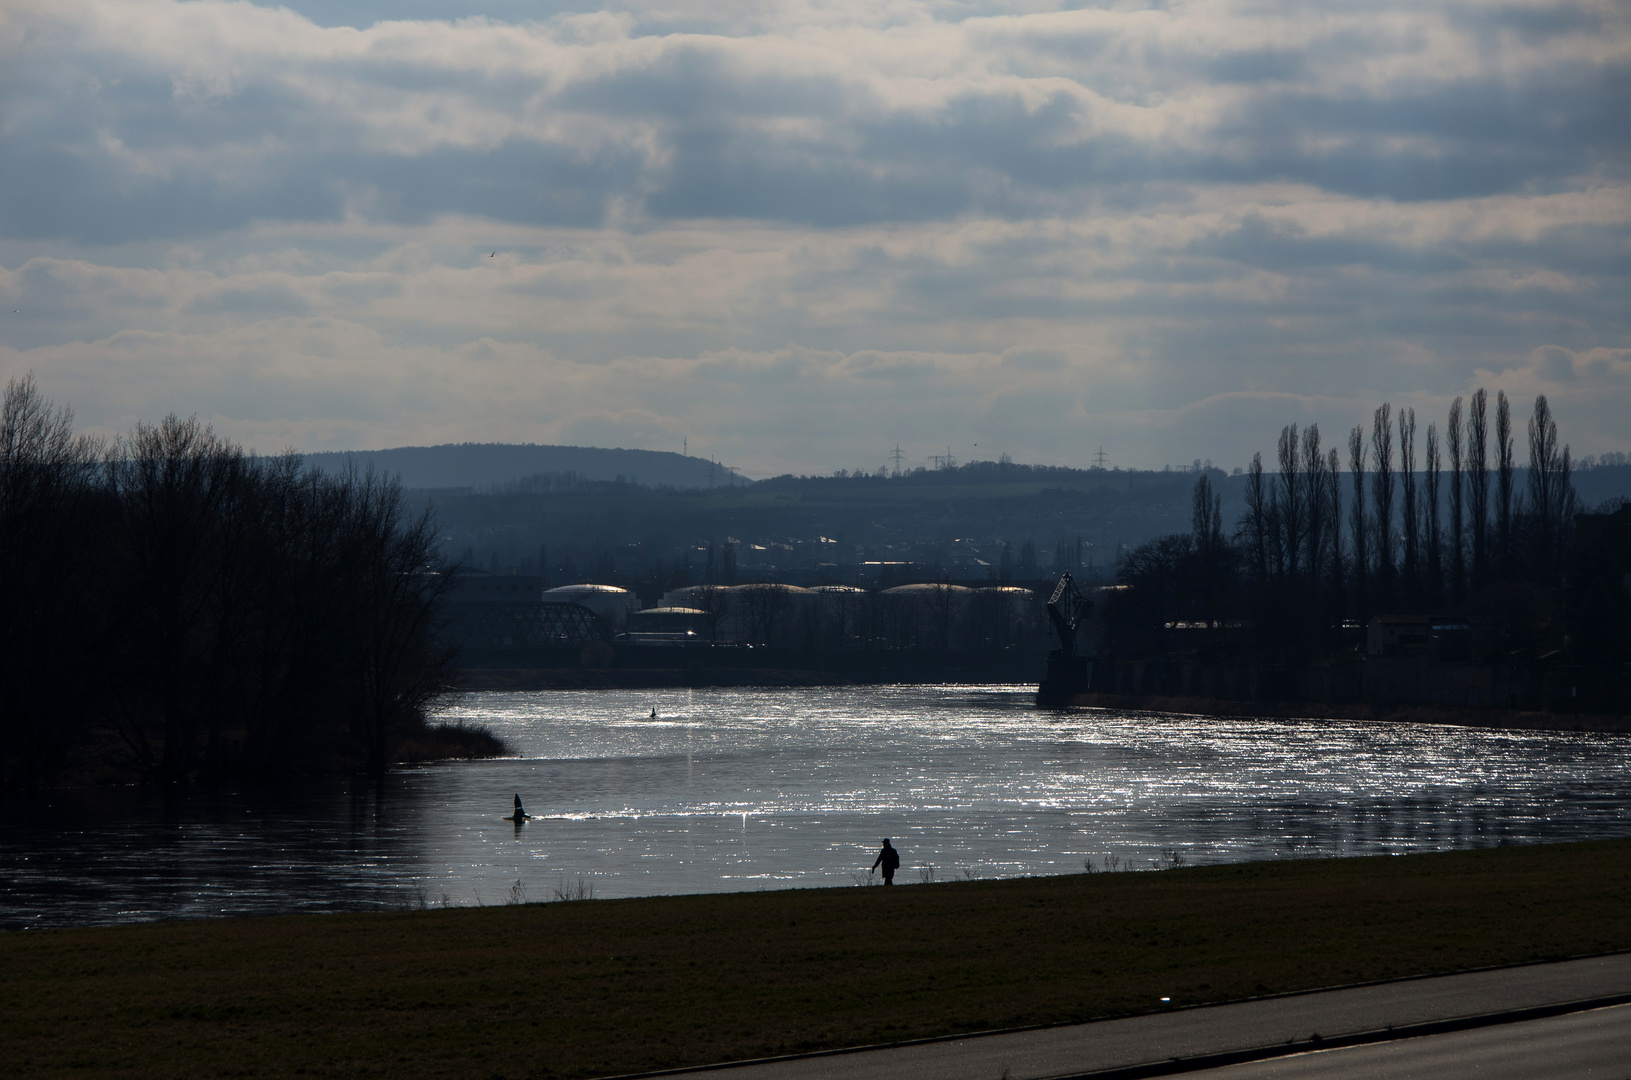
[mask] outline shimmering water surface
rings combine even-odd
[[[1631,835],[1631,737],[1348,722],[1036,710],[1029,687],[905,686],[810,690],[608,691],[474,694],[447,710],[447,719],[488,724],[519,752],[519,758],[438,765],[393,773],[381,789],[342,784],[298,795],[246,792],[163,797],[139,790],[69,794],[9,804],[0,838],[0,927],[418,904],[492,904],[582,887],[601,897],[850,884],[865,875],[881,836],[893,837],[905,860],[899,879],[1075,873],[1086,859],[1145,869],[1173,853],[1192,864],[1312,854],[1366,854]],[[517,792],[536,819],[517,829],[503,820]]]

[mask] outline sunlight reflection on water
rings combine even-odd
[[[431,901],[502,903],[517,880],[533,901],[583,879],[602,897],[853,883],[885,834],[902,850],[907,884],[928,864],[939,878],[1079,872],[1085,858],[1145,868],[1169,850],[1193,864],[1309,854],[1373,854],[1631,834],[1626,766],[1631,737],[1348,722],[1035,710],[1029,688],[906,686],[808,690],[595,691],[473,694],[448,709],[446,719],[488,724],[519,752],[516,758],[402,770],[379,791],[345,784],[303,794],[199,793],[167,801],[141,790],[56,795],[7,810],[10,826],[0,837],[0,927],[183,916],[332,910],[393,904],[422,890]],[[502,820],[517,792],[536,819],[517,829]]]

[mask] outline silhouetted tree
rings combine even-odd
[[[1326,540],[1327,485],[1329,480],[1325,470],[1326,460],[1321,450],[1318,424],[1309,424],[1302,434],[1302,483],[1304,490],[1305,518],[1305,562],[1312,593],[1317,597],[1322,569],[1322,556]]]
[[[1197,481],[1192,496],[1192,539],[1198,562],[1198,569],[1201,615],[1210,626],[1217,621],[1229,553],[1222,526],[1221,495],[1212,490],[1208,476],[1203,472]]]
[[[1392,457],[1392,429],[1389,403],[1384,403],[1374,412],[1371,440],[1371,447],[1374,457],[1373,486],[1374,503],[1373,545],[1376,587],[1379,603],[1391,602],[1395,570],[1393,536],[1393,507],[1394,479]]]
[[[1354,609],[1362,620],[1369,612],[1368,585],[1368,553],[1367,534],[1371,526],[1366,512],[1365,489],[1366,457],[1363,426],[1356,425],[1349,433],[1349,465],[1352,481],[1352,501],[1350,507],[1350,525],[1353,554],[1352,560],[1355,594]]]
[[[1415,469],[1415,436],[1416,426],[1414,408],[1405,408],[1398,415],[1398,423],[1400,462],[1401,517],[1403,544],[1403,575],[1406,595],[1412,606],[1418,601],[1420,589],[1420,536]]]
[[[1446,428],[1446,438],[1451,464],[1451,478],[1449,506],[1450,520],[1450,563],[1451,593],[1458,600],[1462,597],[1466,582],[1465,512],[1463,478],[1464,470],[1462,398],[1458,396],[1454,400],[1449,411]]]
[[[1436,426],[1430,422],[1426,437],[1426,467],[1424,477],[1424,495],[1423,518],[1425,526],[1427,591],[1430,599],[1436,604],[1441,598],[1443,585],[1442,537],[1440,511],[1441,461]]]
[[[1498,391],[1496,414],[1496,506],[1494,537],[1495,557],[1503,569],[1512,556],[1514,501],[1514,452],[1509,401],[1504,391]]]
[[[1342,601],[1344,586],[1344,551],[1342,537],[1342,507],[1340,486],[1340,453],[1334,446],[1328,453],[1326,472],[1326,482],[1329,505],[1328,516],[1330,540],[1329,546],[1331,587],[1336,617],[1340,620],[1343,606]]]
[[[101,629],[101,611],[97,603],[101,574],[95,551],[105,514],[94,481],[101,449],[96,441],[73,435],[71,411],[53,408],[30,374],[8,382],[0,409],[0,784],[44,782],[90,725],[100,666],[92,646]]]
[[[1530,505],[1534,523],[1531,562],[1534,571],[1544,583],[1552,583],[1560,566],[1559,552],[1576,508],[1571,479],[1571,463],[1568,447],[1558,450],[1557,429],[1545,395],[1538,395],[1535,402],[1533,415],[1528,425]]]
[[[1285,573],[1294,581],[1300,577],[1301,554],[1304,538],[1306,505],[1299,461],[1299,447],[1297,426],[1293,424],[1284,427],[1280,433],[1277,450],[1279,477],[1277,491],[1279,510],[1280,538],[1277,547],[1283,553]]]
[[[1256,581],[1267,581],[1269,570],[1268,555],[1269,505],[1260,453],[1254,453],[1247,472],[1245,491],[1246,508],[1243,521]]]
[[[1488,581],[1489,475],[1487,465],[1487,392],[1480,387],[1473,395],[1467,423],[1467,469],[1469,488],[1468,509],[1469,515],[1468,530],[1472,553],[1472,581],[1480,588]]]

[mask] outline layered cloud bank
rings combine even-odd
[[[115,430],[168,411],[193,412],[260,449],[366,447],[472,439],[690,448],[758,473],[880,466],[889,449],[1083,464],[1101,444],[1121,464],[1242,460],[1291,420],[1345,429],[1385,398],[1439,418],[1450,397],[1482,383],[1522,398],[1545,391],[1577,452],[1631,449],[1631,10],[1620,3],[1435,4],[1182,3],[1061,10],[1020,3],[644,4],[601,10],[429,0],[385,10],[339,0],[280,8],[205,0],[16,0],[0,13],[0,373],[29,370],[87,426]]]

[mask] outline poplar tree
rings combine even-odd
[[[1487,392],[1480,387],[1473,395],[1467,423],[1467,444],[1466,451],[1469,492],[1468,507],[1469,516],[1468,527],[1472,552],[1472,579],[1475,586],[1480,588],[1488,579],[1488,537],[1489,483],[1487,448]]]
[[[1246,513],[1246,523],[1257,581],[1267,581],[1268,573],[1268,508],[1261,454],[1255,452],[1248,468],[1245,489]]]
[[[1373,513],[1375,550],[1374,557],[1378,590],[1384,603],[1390,599],[1395,568],[1393,554],[1392,528],[1394,483],[1392,456],[1391,404],[1384,403],[1374,411],[1371,438],[1371,448],[1374,456],[1373,489],[1375,508]]]
[[[1400,461],[1401,514],[1403,542],[1403,573],[1407,598],[1412,604],[1417,601],[1420,585],[1420,536],[1415,471],[1415,438],[1416,424],[1414,408],[1401,409],[1398,418],[1398,425]]]
[[[1435,602],[1441,597],[1443,584],[1443,572],[1440,511],[1440,483],[1441,463],[1436,426],[1430,422],[1426,436],[1423,519],[1425,526],[1427,592]]]
[[[1317,593],[1326,526],[1325,459],[1320,447],[1320,434],[1317,424],[1309,424],[1302,434],[1302,458],[1305,516],[1306,521],[1305,534],[1306,565],[1311,588]]]
[[[1513,556],[1514,474],[1514,454],[1509,401],[1504,391],[1498,391],[1496,414],[1496,477],[1495,556],[1499,566],[1504,569]]]
[[[1330,557],[1331,587],[1338,619],[1341,614],[1344,577],[1340,482],[1341,461],[1338,449],[1334,447],[1329,452],[1327,462],[1326,483],[1329,500],[1328,516],[1330,539],[1329,551]]]
[[[1536,397],[1533,416],[1528,424],[1530,501],[1535,530],[1532,566],[1543,582],[1554,581],[1561,564],[1559,553],[1575,510],[1575,498],[1571,481],[1571,461],[1568,447],[1558,450],[1557,427],[1544,394]]]
[[[1351,472],[1353,497],[1350,509],[1350,526],[1354,554],[1352,560],[1356,597],[1355,611],[1362,619],[1367,613],[1367,579],[1369,563],[1367,537],[1369,526],[1365,505],[1365,490],[1366,456],[1363,425],[1356,425],[1349,433],[1349,467]]]
[[[1277,493],[1279,497],[1281,536],[1280,548],[1283,552],[1287,574],[1294,581],[1300,577],[1300,558],[1305,526],[1305,505],[1299,467],[1299,450],[1297,426],[1292,423],[1281,430],[1278,445],[1279,484]]]
[[[1465,517],[1463,478],[1464,468],[1463,441],[1463,415],[1462,398],[1457,396],[1450,407],[1446,428],[1446,438],[1451,466],[1451,483],[1449,495],[1450,525],[1450,559],[1451,593],[1458,601],[1463,594],[1466,580],[1464,523]]]

